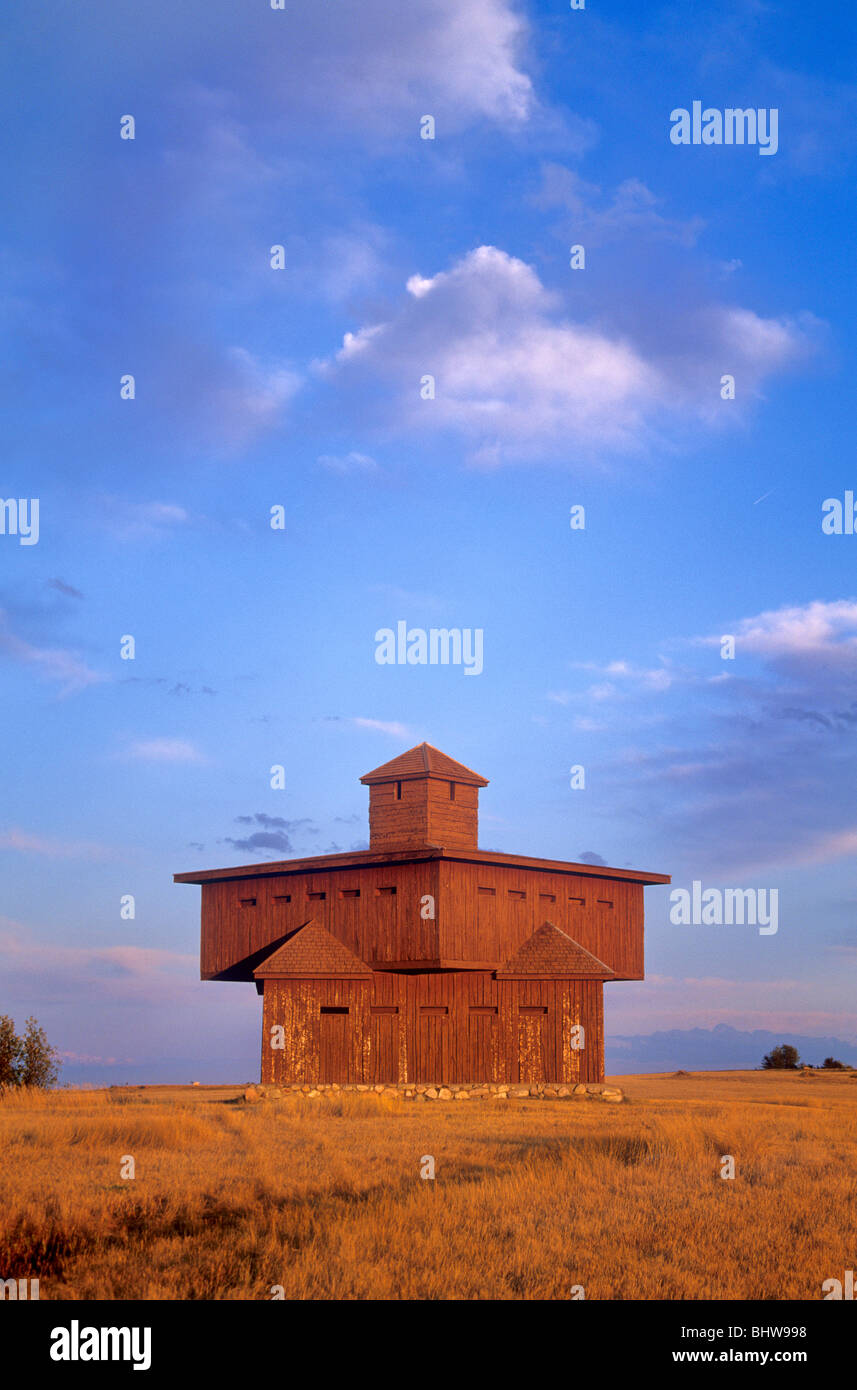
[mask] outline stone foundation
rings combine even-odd
[[[582,1083],[573,1086],[545,1083],[531,1084],[484,1083],[442,1085],[379,1083],[375,1085],[320,1083],[288,1086],[251,1085],[244,1092],[244,1101],[251,1103],[294,1096],[312,1099],[323,1097],[332,1098],[345,1093],[372,1093],[415,1102],[442,1101],[531,1099],[546,1100],[601,1100],[615,1103],[624,1101],[624,1095],[620,1088],[602,1084]]]

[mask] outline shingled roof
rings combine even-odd
[[[318,922],[311,920],[301,928],[284,944],[280,946],[252,972],[255,978],[284,975],[306,975],[315,978],[327,976],[372,976],[370,968]]]
[[[519,949],[517,953],[497,971],[497,978],[524,976],[568,976],[604,979],[615,976],[615,972],[549,921],[545,921]]]
[[[488,786],[488,780],[427,743],[424,742],[362,776],[360,780],[363,784],[419,778],[429,775],[478,786]]]

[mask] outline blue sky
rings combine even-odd
[[[2,238],[5,441],[2,498],[39,498],[39,543],[0,534],[0,665],[6,754],[0,815],[2,1012],[37,1015],[68,1059],[67,1076],[219,1079],[256,1069],[259,1002],[253,989],[197,981],[198,890],[171,884],[171,872],[362,846],[368,833],[361,774],[424,738],[485,774],[480,841],[486,847],[670,872],[676,885],[778,889],[779,932],[670,924],[668,889],[647,890],[647,983],[608,989],[608,1031],[626,1036],[721,1025],[841,1038],[855,1044],[857,536],[822,533],[822,501],[855,489],[853,246],[857,23],[850,7],[789,3],[524,5],[504,0],[327,0],[315,6],[150,1],[16,9],[7,17],[1,126],[7,202]],[[483,629],[485,670],[376,664],[374,633],[397,624]],[[779,110],[779,149],[672,144],[670,112],[702,105]],[[120,921],[119,897],[135,894],[136,920]],[[570,765],[586,767],[586,790],[570,790]],[[569,268],[570,245],[585,246],[586,269]],[[571,506],[585,506],[586,530],[569,528]],[[271,764],[285,767],[285,790],[269,788]],[[735,660],[720,659],[721,635],[736,637]],[[123,374],[135,375],[135,400],[119,399]],[[122,635],[135,636],[135,660],[120,660]],[[735,376],[735,400],[721,400],[722,375]],[[120,118],[135,118],[135,140],[120,140]],[[423,375],[436,377],[435,399],[420,399]],[[419,138],[424,115],[435,116],[435,140]]]

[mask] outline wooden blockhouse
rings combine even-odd
[[[598,1082],[603,1080],[603,984],[643,978],[644,886],[670,882],[667,875],[511,855],[477,848],[478,795],[487,780],[425,742],[360,778],[369,788],[370,848],[364,851],[175,875],[175,882],[201,884],[201,979],[253,981],[263,998],[262,1081],[270,1083]]]

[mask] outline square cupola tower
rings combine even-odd
[[[369,787],[370,850],[409,849],[430,846],[452,849],[476,849],[478,845],[478,789],[489,784],[486,779],[427,743],[423,743],[361,777],[361,782]]]

